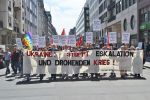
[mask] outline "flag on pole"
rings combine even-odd
[[[108,31],[107,34],[107,48],[110,48],[110,36]]]
[[[61,34],[61,35],[65,35],[65,30],[64,28]]]
[[[22,41],[23,45],[27,47],[27,49],[32,50],[33,48],[32,37],[32,33],[30,32],[28,32],[23,36]]]
[[[83,37],[81,36],[80,35],[79,44],[80,45],[82,45],[83,41]]]

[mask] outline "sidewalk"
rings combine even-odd
[[[146,62],[144,66],[148,68],[150,68],[150,57],[147,57],[146,60]]]

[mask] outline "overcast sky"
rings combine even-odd
[[[58,33],[58,34],[62,34],[61,33],[64,27],[67,35],[69,31],[69,29],[74,27],[81,11],[83,7],[86,0],[44,0],[44,3],[45,9],[51,11],[52,18],[52,22],[56,29]]]

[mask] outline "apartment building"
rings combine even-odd
[[[139,0],[138,7],[138,18],[139,22],[138,27],[139,31],[138,34],[139,32],[138,37],[139,41],[144,42],[146,45],[150,40],[150,0]]]
[[[45,22],[47,15],[46,17],[45,10],[43,0],[37,0],[38,4],[37,9],[37,20],[39,24],[38,25],[38,32],[37,32],[39,36],[44,36],[46,34],[45,25],[46,20]]]
[[[138,22],[137,5],[137,0],[88,0],[85,2],[89,4],[90,20],[90,27],[92,27],[92,23],[95,19],[99,19],[101,22],[100,32],[97,33],[99,37],[100,34],[101,40],[103,40],[103,38],[107,31],[108,32],[117,32],[118,43],[122,44],[121,43],[121,33],[125,32],[129,32],[131,35],[131,44],[137,44],[138,40],[137,35],[138,37]]]
[[[71,30],[70,28],[69,35],[76,35],[76,28],[74,26]]]
[[[37,31],[38,31],[37,28],[38,27],[37,24],[38,26],[37,17],[38,17],[37,14],[38,1],[36,0],[24,0],[25,4],[24,7],[25,5],[25,32],[32,32],[32,34],[38,34]]]
[[[13,25],[14,27],[13,22],[13,0],[0,0],[0,44],[4,44],[8,45],[13,41],[10,40],[12,31],[13,31]]]
[[[85,33],[89,31],[90,31],[90,26],[89,13],[89,8],[87,4],[85,4],[80,14],[76,23],[75,29],[76,27],[76,35],[78,40],[80,36],[84,36],[84,42],[85,40]]]

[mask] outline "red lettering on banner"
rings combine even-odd
[[[110,60],[94,60],[93,64],[96,65],[110,65]]]
[[[84,56],[88,57],[88,51],[82,51],[80,52],[71,52],[67,53],[67,56],[70,57],[84,57]]]
[[[52,57],[52,55],[53,57],[52,52],[48,51],[27,51],[26,55],[28,56],[39,57]]]

